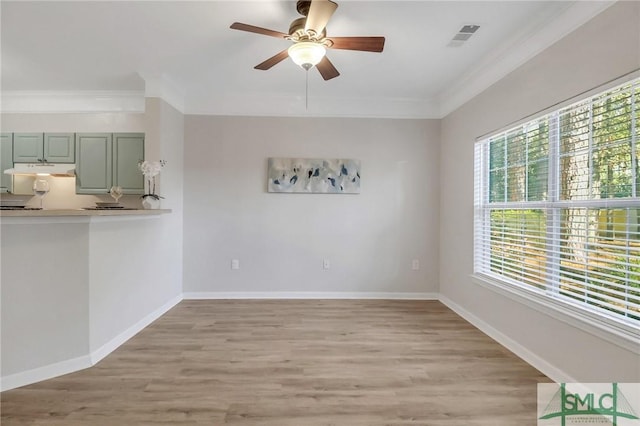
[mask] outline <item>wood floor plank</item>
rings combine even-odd
[[[34,425],[161,425],[326,426],[331,425],[532,426],[536,424],[536,383],[551,381],[437,301],[328,300],[230,300],[222,301],[184,301],[90,369],[2,393],[0,422],[3,426]]]

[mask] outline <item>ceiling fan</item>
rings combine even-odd
[[[298,65],[307,70],[315,66],[325,81],[341,75],[326,56],[326,49],[337,49],[376,52],[382,52],[386,38],[377,36],[365,37],[326,37],[326,26],[338,6],[335,2],[328,0],[298,0],[296,4],[296,10],[304,17],[296,19],[291,23],[288,34],[238,22],[233,23],[230,28],[289,40],[293,42],[291,46],[254,67],[259,70],[267,70],[289,57]]]

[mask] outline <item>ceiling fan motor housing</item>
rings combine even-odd
[[[296,8],[299,14],[303,15],[303,16],[307,17],[309,12],[311,1],[312,0],[298,0],[296,4]]]
[[[312,31],[310,32],[305,30],[306,18],[302,17],[303,18],[298,18],[293,21],[292,22],[289,29],[289,35],[293,41],[301,41],[306,40],[319,41],[323,40],[326,36],[326,29],[323,30],[321,34],[316,34]]]
[[[301,17],[303,18],[298,18],[291,22],[289,30],[289,34],[290,36],[294,36],[298,31],[304,31],[306,19],[305,17]]]

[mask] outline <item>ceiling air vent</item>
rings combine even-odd
[[[464,25],[452,39],[447,46],[452,47],[459,47],[463,45],[480,27],[479,25]]]

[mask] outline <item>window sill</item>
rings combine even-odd
[[[483,274],[472,274],[471,277],[474,283],[502,295],[542,313],[623,348],[636,354],[640,354],[640,330],[632,326],[597,315],[576,307],[569,303],[547,297],[536,292],[510,284]]]

